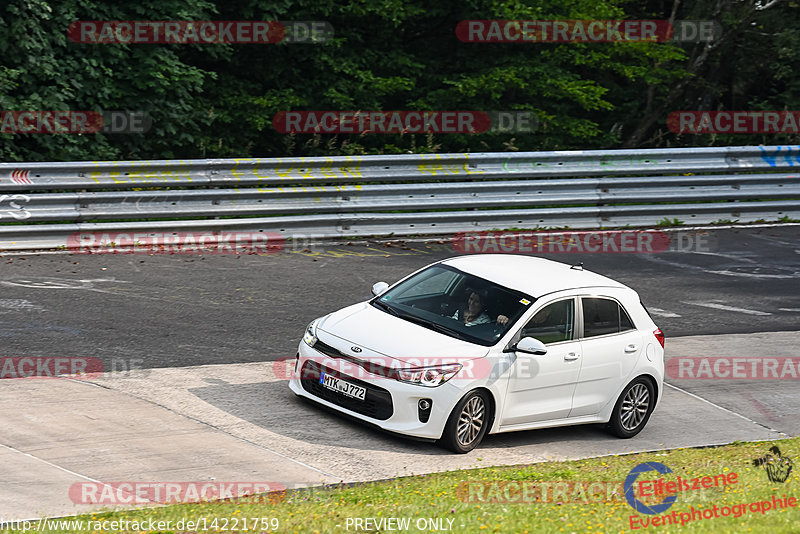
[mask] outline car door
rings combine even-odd
[[[515,338],[534,337],[543,342],[548,349],[545,355],[536,355],[514,352],[515,359],[509,381],[501,426],[520,425],[565,418],[571,410],[572,399],[581,363],[581,344],[575,335],[575,298],[570,297],[549,303],[536,312]]]
[[[580,297],[582,325],[582,363],[574,394],[570,417],[590,416],[596,414],[610,401],[616,399],[617,392],[630,375],[642,351],[643,339],[641,332],[635,329],[628,314],[618,301],[610,297],[592,296]]]

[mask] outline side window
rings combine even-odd
[[[621,332],[633,329],[633,325],[626,311],[614,300],[603,298],[582,298],[583,313],[584,335],[585,338]]]
[[[620,305],[620,332],[622,332],[634,329],[634,326],[629,316],[624,308]]]
[[[573,339],[574,309],[574,299],[566,299],[548,305],[536,313],[521,331],[521,337],[533,337],[541,341],[546,344],[569,340]]]

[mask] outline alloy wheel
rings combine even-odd
[[[620,408],[620,422],[623,428],[628,431],[633,431],[643,422],[648,413],[650,401],[650,394],[646,385],[642,383],[637,383],[627,392]]]
[[[459,416],[457,427],[457,437],[459,444],[465,447],[469,447],[475,440],[479,434],[483,425],[486,408],[484,400],[480,395],[475,395],[466,403]]]

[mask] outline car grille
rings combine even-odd
[[[342,353],[337,349],[325,343],[318,339],[313,346],[314,349],[322,353],[334,358],[341,358],[354,359]]]
[[[332,358],[342,359],[357,365],[369,372],[369,373],[387,378],[397,378],[398,370],[394,368],[386,366],[378,362],[361,359],[351,355],[346,354],[335,348],[319,340],[312,346],[316,350]]]
[[[379,420],[385,420],[391,417],[393,413],[393,405],[391,395],[389,391],[367,382],[343,375],[326,367],[322,367],[315,362],[309,360],[304,363],[301,373],[301,382],[304,389],[311,394],[322,399],[352,411]],[[366,389],[365,399],[362,401],[324,387],[320,382],[320,375],[321,371],[332,376],[354,383]]]

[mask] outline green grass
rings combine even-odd
[[[468,495],[466,483],[481,481],[623,481],[633,467],[647,461],[661,462],[674,471],[667,475],[643,474],[640,479],[664,478],[669,482],[679,476],[689,478],[738,473],[738,483],[680,493],[677,501],[665,514],[708,508],[771,500],[773,495],[800,498],[800,437],[776,442],[739,443],[713,448],[681,449],[562,462],[551,462],[515,467],[497,467],[409,477],[380,482],[290,492],[272,504],[232,503],[209,503],[174,505],[135,510],[89,514],[75,518],[85,520],[173,520],[206,518],[209,522],[216,518],[221,531],[227,519],[230,532],[235,518],[239,519],[239,531],[243,531],[242,518],[276,518],[279,526],[274,532],[386,532],[390,530],[348,528],[348,518],[410,518],[410,532],[420,532],[414,524],[421,518],[436,518],[446,527],[452,519],[452,532],[537,532],[630,532],[629,516],[639,516],[642,520],[658,516],[637,514],[620,493],[587,502],[528,502],[524,503],[468,502],[459,498]],[[748,512],[736,519],[732,516],[698,520],[682,526],[651,526],[639,532],[754,532],[787,533],[800,531],[800,507],[765,512]],[[784,483],[770,482],[763,467],[754,467],[753,460],[762,456],[777,442],[784,456],[792,458],[798,465]],[[42,529],[49,532],[70,532],[74,530]],[[156,530],[152,532],[178,532],[174,530]]]

